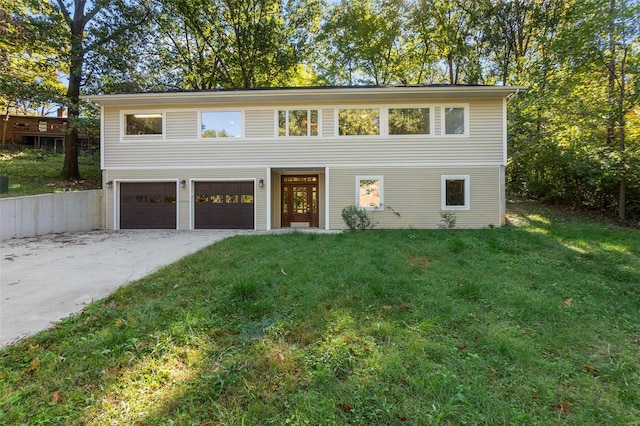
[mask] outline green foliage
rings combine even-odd
[[[406,22],[407,3],[402,0],[343,0],[329,8],[320,32],[316,40],[319,46],[315,60],[318,66],[320,75],[331,84],[364,84],[385,85],[393,83],[403,78],[406,56],[410,51],[403,36],[403,27]]]
[[[457,219],[456,213],[453,211],[441,211],[440,214],[442,223],[439,226],[440,229],[453,229],[455,226]]]
[[[300,67],[311,50],[310,37],[317,27],[320,13],[320,3],[316,0],[293,0],[281,1],[273,0],[218,2],[195,0],[161,1],[156,11],[158,30],[167,41],[160,46],[158,52],[165,64],[178,70],[182,89],[208,89],[266,87],[291,84],[302,76],[306,71]]]
[[[300,233],[233,237],[203,250],[124,288],[43,332],[2,350],[0,358],[0,424],[109,424],[352,424],[631,424],[640,417],[639,280],[640,234],[526,204],[511,216],[514,226],[479,230],[459,230],[454,233],[424,230],[384,231],[322,235]]]
[[[640,26],[632,17],[637,14],[638,5],[619,1],[613,10],[610,2],[589,1],[578,3],[561,17],[555,30],[556,36],[540,49],[542,56],[538,58],[543,67],[536,71],[522,74],[533,85],[529,93],[519,96],[510,106],[510,155],[508,173],[508,185],[513,194],[565,204],[580,208],[585,207],[619,214],[622,219],[627,209],[630,217],[637,217],[637,198],[640,193],[640,180],[635,172],[640,160],[638,153],[640,139],[634,130],[638,117],[637,63],[640,52],[637,48]],[[621,191],[623,182],[626,187],[626,201]]]
[[[373,229],[375,225],[375,222],[373,218],[368,212],[367,210],[354,205],[351,205],[344,208],[341,213],[341,217],[347,226],[351,231]]]
[[[42,14],[51,13],[50,3],[30,0],[0,0],[0,56],[0,110],[10,109],[15,110],[21,109],[25,112],[39,111],[41,105],[56,101],[61,101],[64,87],[58,79],[58,72],[64,70],[63,57],[64,51],[59,49],[58,45],[50,40],[58,33],[56,25],[58,22],[41,19]]]

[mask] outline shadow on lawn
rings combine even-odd
[[[584,389],[619,386],[611,380],[638,382],[637,357],[623,358],[617,370],[603,363],[601,376],[584,375],[581,349],[603,345],[601,340],[579,342],[580,338],[620,328],[631,346],[640,300],[639,236],[632,230],[606,231],[600,226],[571,222],[559,227],[557,219],[534,212],[522,216],[519,226],[472,231],[374,231],[368,235],[377,238],[361,259],[330,255],[335,246],[323,245],[327,238],[346,247],[360,247],[363,233],[328,236],[277,235],[302,251],[294,262],[336,262],[326,277],[321,266],[304,273],[313,285],[303,286],[296,271],[280,263],[279,256],[246,257],[239,248],[229,249],[213,246],[118,291],[56,327],[6,349],[0,360],[5,391],[0,408],[0,421],[82,424],[112,423],[114,418],[130,424],[202,423],[307,422],[374,424],[482,421],[477,406],[487,407],[485,420],[524,421],[531,418],[558,420],[557,404],[571,398],[574,423],[606,418],[611,407],[627,404],[629,413],[638,413],[639,390],[621,393],[606,405],[595,404],[580,393]],[[392,258],[429,260],[408,267],[408,278],[394,279],[399,269]],[[577,315],[594,320],[593,329],[574,336]],[[363,261],[372,279],[362,279],[349,271]],[[211,257],[222,259],[216,268],[198,267]],[[569,336],[567,342],[554,345],[553,334]],[[539,364],[554,370],[539,378]],[[509,389],[521,386],[522,395]]]

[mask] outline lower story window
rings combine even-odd
[[[382,207],[383,203],[383,180],[382,176],[356,176],[356,199],[358,207],[369,209],[377,209]]]
[[[446,176],[442,176],[441,191],[441,198],[442,196],[441,207],[442,210],[469,210],[470,206],[470,190],[469,185],[470,179],[468,175],[448,175]]]

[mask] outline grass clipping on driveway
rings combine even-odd
[[[126,287],[49,330],[3,350],[0,360],[0,424],[435,424],[617,424],[637,422],[640,415],[640,232],[596,224],[539,211],[521,215],[515,226],[500,229],[372,231],[329,235],[299,234],[240,236],[221,242]]]

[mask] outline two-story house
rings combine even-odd
[[[481,227],[505,224],[505,169],[507,158],[506,110],[508,97],[524,87],[484,86],[405,86],[401,87],[346,87],[267,89],[101,95],[84,98],[101,106],[102,165],[105,191],[106,224],[109,229],[145,228],[190,229],[248,229],[265,230],[294,227],[346,228],[340,214],[344,207],[355,204],[371,212],[379,228],[437,228],[442,222],[442,212],[454,212],[457,227]]]

